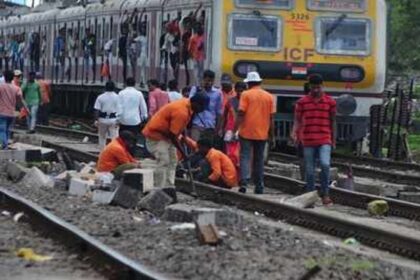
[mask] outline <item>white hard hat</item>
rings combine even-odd
[[[258,72],[248,72],[247,75],[246,79],[244,81],[245,83],[254,82],[262,82],[262,80]]]
[[[22,71],[17,69],[18,70],[14,70],[14,76],[21,76],[22,75]]]

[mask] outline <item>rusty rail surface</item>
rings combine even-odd
[[[383,168],[382,170],[370,168],[365,166],[358,165],[353,162],[345,162],[332,158],[332,166],[337,168],[341,172],[347,172],[349,164],[352,164],[353,175],[361,177],[365,177],[382,180],[389,182],[401,184],[416,185],[420,185],[420,175],[404,174],[391,171],[393,170],[406,171],[411,169],[405,168],[395,168],[395,165],[390,163],[389,161],[377,160],[383,162],[384,166],[377,166],[377,168]],[[294,163],[298,164],[299,160],[297,156],[288,154],[280,153],[270,153],[269,157],[271,160],[288,163]],[[369,161],[363,161],[363,158],[356,161],[358,162],[362,162],[363,165],[370,165]],[[399,163],[397,165],[402,165],[405,163]],[[407,164],[411,166],[416,164]]]

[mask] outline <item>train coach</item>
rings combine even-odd
[[[219,78],[222,73],[228,73],[236,80],[242,79],[248,71],[257,70],[265,81],[264,86],[277,97],[276,137],[279,141],[286,140],[291,129],[293,104],[303,94],[303,84],[310,73],[319,73],[325,78],[325,90],[338,100],[339,140],[356,141],[366,135],[371,105],[381,104],[386,78],[387,10],[385,0],[159,0],[119,0],[34,12],[23,16],[3,18],[0,23],[0,37],[6,42],[17,36],[29,44],[36,34],[40,48],[38,61],[33,62],[28,54],[22,61],[25,73],[35,67],[53,81],[57,94],[54,100],[61,111],[73,114],[90,111],[96,94],[106,80],[110,77],[122,86],[125,76],[135,75],[138,82],[153,78],[168,81],[176,76],[182,85],[194,83],[195,61],[183,59],[185,21],[192,18],[201,25],[204,39],[202,67],[215,70]],[[178,59],[171,58],[169,49],[165,54],[165,36],[173,26],[180,32],[178,47],[180,51]],[[134,60],[129,58],[130,42],[141,37],[137,42],[142,43]],[[62,55],[57,49],[60,43],[58,37],[62,38]],[[104,74],[104,64],[109,72]],[[193,27],[192,34],[198,31]]]

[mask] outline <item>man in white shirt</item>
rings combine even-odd
[[[120,101],[118,96],[115,92],[115,85],[113,81],[108,81],[105,86],[105,92],[97,97],[96,101],[94,106],[96,119],[95,124],[97,125],[98,129],[99,145],[101,150],[105,147],[107,138],[113,139],[118,137],[118,119],[121,113],[121,108]]]
[[[178,100],[182,98],[182,96],[178,89],[178,84],[177,80],[174,79],[169,81],[168,86],[169,92],[168,90],[169,101],[172,102]]]
[[[120,127],[120,131],[127,130],[132,132],[138,137],[140,133],[140,124],[146,121],[148,116],[148,112],[145,100],[143,94],[135,88],[135,79],[132,77],[128,77],[126,81],[127,87],[123,90],[119,92],[119,98],[122,110],[122,113],[119,118]]]

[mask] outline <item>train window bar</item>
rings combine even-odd
[[[269,0],[271,1],[263,0],[235,0],[235,3],[236,7],[241,8],[247,8],[268,9],[272,9],[291,10],[294,6],[294,0]]]
[[[371,40],[372,26],[370,19],[362,18],[353,18],[345,17],[345,18],[341,17],[318,17],[315,22],[316,47],[316,51],[321,54],[338,55],[365,56],[369,56],[371,53],[372,39]]]
[[[261,15],[260,13],[246,14],[236,14],[229,15],[228,21],[228,48],[232,50],[257,51],[272,52],[277,52],[281,50],[282,44],[282,26],[283,22],[281,17],[268,15]]]

